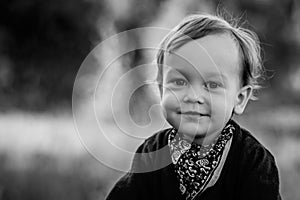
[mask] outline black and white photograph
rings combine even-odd
[[[240,200],[300,200],[300,2],[293,0],[278,1],[274,0],[115,0],[0,0],[0,200],[176,200],[215,200],[219,199]]]

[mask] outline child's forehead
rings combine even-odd
[[[168,53],[166,53],[164,61],[164,67],[169,67],[173,68],[178,71],[182,70],[182,68],[186,69],[195,70],[201,73],[235,73],[239,71],[240,61],[239,55],[240,57],[239,49],[236,43],[230,35],[226,34],[220,34],[216,35],[209,35],[202,38],[196,40],[190,41],[178,48]]]

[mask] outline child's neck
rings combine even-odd
[[[218,131],[220,132],[216,132],[205,136],[197,136],[197,135],[193,138],[190,136],[183,134],[182,133],[183,139],[184,139],[190,142],[193,142],[199,145],[208,145],[215,142],[215,141],[220,134],[222,132]]]

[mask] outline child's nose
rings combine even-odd
[[[205,101],[205,92],[203,88],[204,87],[190,87],[188,91],[185,95],[183,99],[184,102],[189,103],[196,103],[203,104]]]

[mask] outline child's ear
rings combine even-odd
[[[247,86],[242,87],[237,95],[237,98],[236,103],[234,109],[234,113],[239,115],[242,114],[251,96],[253,88],[251,86],[247,85]]]

